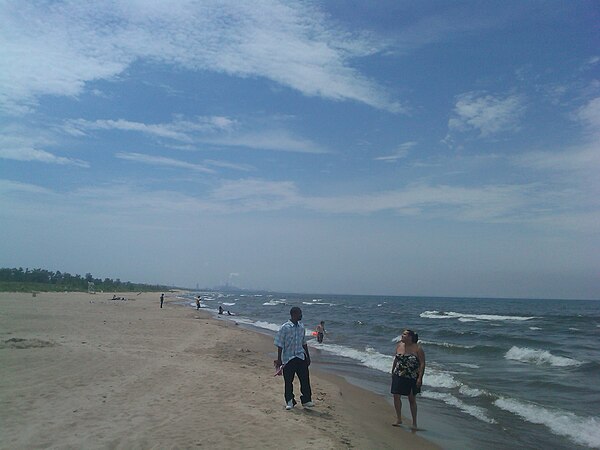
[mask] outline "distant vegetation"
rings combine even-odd
[[[93,277],[91,273],[87,273],[85,276],[77,275],[72,275],[66,272],[62,272],[58,271],[54,272],[43,269],[0,268],[0,291],[9,292],[54,291],[87,291],[91,282],[96,291],[120,292],[133,291],[161,291],[170,289],[172,287],[161,285],[154,285],[138,283],[133,283],[128,281],[124,282],[119,279],[114,280],[109,278],[102,279]]]

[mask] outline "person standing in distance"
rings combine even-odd
[[[325,322],[323,321],[321,321],[319,325],[318,324],[315,331],[317,332],[317,339],[318,343],[322,343],[323,341],[324,336],[325,332]]]
[[[298,307],[292,307],[290,311],[290,320],[282,325],[276,335],[274,342],[278,349],[278,359],[274,361],[274,365],[278,368],[283,364],[283,373],[285,388],[284,397],[285,395],[286,410],[291,410],[297,403],[294,397],[293,388],[293,380],[297,373],[300,383],[301,395],[300,399],[303,407],[313,407],[312,396],[309,375],[309,366],[311,362],[306,341],[304,324],[301,322],[302,316],[302,310]]]
[[[160,300],[160,308],[163,308],[164,294],[165,293],[161,293]]]

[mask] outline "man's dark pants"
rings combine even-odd
[[[297,373],[300,383],[301,395],[300,399],[302,404],[311,401],[312,394],[310,385],[308,365],[306,361],[299,358],[293,358],[284,366],[283,373],[285,384],[285,399],[286,403],[294,399],[293,388],[293,383],[294,377]],[[293,404],[296,404],[295,399]]]

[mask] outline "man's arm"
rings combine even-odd
[[[277,360],[274,361],[274,365],[278,368],[282,365],[282,358],[281,360],[282,352],[282,347],[279,347],[278,345],[278,353]]]
[[[307,344],[303,344],[303,347],[306,358],[307,365],[310,365],[311,361],[309,353]]]

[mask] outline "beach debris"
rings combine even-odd
[[[56,343],[42,340],[35,338],[29,338],[31,339],[23,338],[10,338],[0,343],[0,348],[8,348],[21,349],[38,348],[51,347],[57,345]]]

